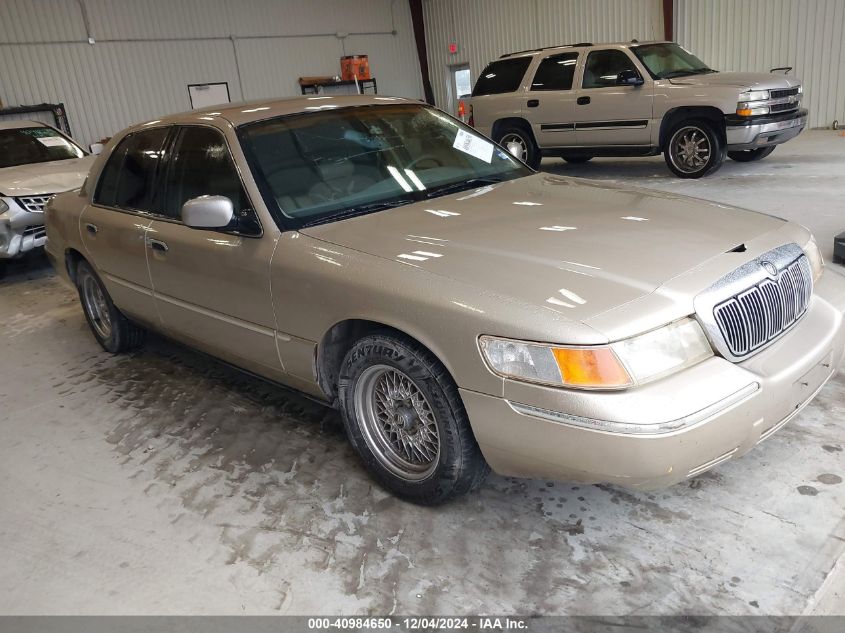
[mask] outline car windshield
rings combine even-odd
[[[278,211],[294,226],[315,224],[376,211],[463,190],[530,175],[531,171],[499,147],[470,128],[433,108],[414,104],[396,104],[332,109],[315,104],[316,112],[279,117],[239,127],[239,136],[254,175],[270,208]]]
[[[0,168],[68,159],[81,158],[86,153],[66,137],[53,128],[40,126],[22,128],[0,129]]]
[[[677,44],[673,43],[661,43],[657,44],[649,44],[633,47],[632,50],[639,60],[646,66],[653,78],[662,79],[691,75],[718,72],[709,68],[699,59]]]

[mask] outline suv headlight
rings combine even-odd
[[[623,389],[648,382],[698,363],[712,356],[713,351],[698,322],[691,318],[686,318],[650,332],[604,346],[558,346],[486,336],[480,337],[479,344],[483,358],[494,373],[510,379],[547,385],[580,389]]]
[[[759,103],[770,99],[770,92],[767,90],[752,90],[741,93],[738,100],[736,111],[737,115],[742,116],[750,116],[765,115],[770,113],[770,108]]]
[[[743,102],[764,101],[770,99],[770,94],[768,90],[752,90],[743,92],[739,96],[739,102]]]
[[[802,247],[807,257],[811,266],[813,274],[813,279],[814,283],[817,283],[822,274],[824,267],[824,261],[823,256],[816,242],[815,237],[811,236],[810,240]]]

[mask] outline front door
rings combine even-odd
[[[80,230],[87,257],[99,275],[116,306],[133,319],[152,325],[158,325],[146,258],[145,237],[152,220],[151,212],[157,203],[154,199],[155,185],[169,128],[155,128],[134,133],[126,137],[111,155],[99,179],[92,203],[82,211]]]
[[[651,140],[654,84],[650,77],[645,76],[631,57],[621,49],[591,50],[584,65],[581,86],[577,93],[575,116],[578,141],[579,146],[650,146]],[[617,75],[624,70],[633,70],[645,81],[641,86],[616,85]]]
[[[147,254],[156,303],[165,330],[173,337],[258,374],[278,378],[282,368],[275,342],[275,324],[270,291],[269,264],[275,244],[274,235],[263,235],[262,228],[241,182],[224,135],[217,128],[202,126],[184,126],[178,131],[164,181],[163,217],[153,221],[147,233]],[[230,226],[220,230],[193,229],[181,223],[181,208],[186,201],[204,195],[223,195],[233,201],[236,218]]]
[[[548,56],[540,62],[532,80],[523,111],[531,123],[535,138],[540,146],[544,148],[563,147],[576,145],[575,114],[576,93],[572,90],[574,76],[579,54],[575,51]]]

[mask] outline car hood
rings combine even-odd
[[[725,86],[734,86],[739,88],[760,90],[767,89],[784,89],[799,86],[802,82],[794,77],[770,73],[725,72],[714,73],[674,78],[669,81],[675,85],[702,85]]]
[[[759,235],[784,226],[781,219],[679,196],[594,183],[583,180],[538,174],[524,178],[359,217],[301,229],[309,236],[470,284],[482,292],[494,293],[562,313],[575,320],[584,320],[655,291],[666,282]]]
[[[0,169],[0,194],[14,197],[43,195],[64,192],[81,187],[94,160],[93,155],[82,158],[31,164]]]

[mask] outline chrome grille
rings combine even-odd
[[[796,95],[799,93],[799,89],[796,86],[795,88],[774,90],[770,90],[770,99],[776,99],[783,98]]]
[[[805,314],[813,292],[812,270],[807,257],[803,255],[779,272],[774,279],[767,279],[719,304],[714,309],[714,317],[721,333],[731,353],[736,357],[744,357],[760,349],[779,336],[793,325]]]
[[[32,237],[35,239],[46,237],[46,230],[44,225],[38,225],[36,226],[26,226],[23,232],[23,237]]]
[[[47,202],[54,194],[45,194],[38,196],[20,197],[16,198],[19,205],[28,212],[42,212],[44,206]]]
[[[784,103],[774,104],[770,106],[770,113],[780,113],[795,110],[797,110],[799,106],[798,102],[793,103]]]

